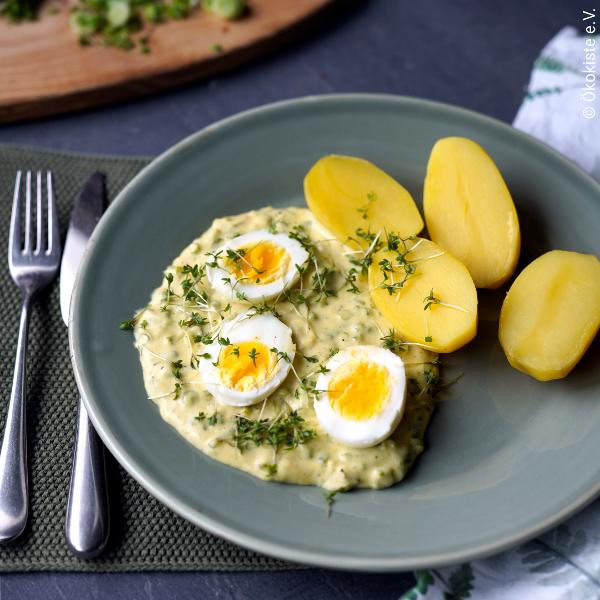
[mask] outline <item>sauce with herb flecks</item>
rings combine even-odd
[[[153,292],[150,302],[135,318],[135,343],[140,355],[147,395],[158,405],[162,418],[193,445],[212,458],[265,479],[301,484],[314,484],[330,490],[355,487],[383,488],[400,481],[423,449],[423,436],[434,408],[431,394],[438,376],[437,355],[415,345],[403,346],[389,333],[389,326],[371,304],[366,278],[351,261],[353,250],[339,242],[316,221],[309,210],[301,208],[267,208],[216,220],[204,234],[186,247],[166,271],[162,284]],[[267,303],[255,303],[256,310],[276,311],[280,319],[292,329],[297,353],[293,364],[298,376],[307,382],[303,387],[291,372],[281,386],[262,404],[243,408],[220,405],[202,384],[198,354],[202,352],[202,340],[210,336],[222,318],[228,319],[248,310],[251,303],[218,295],[209,284],[202,270],[215,258],[207,254],[235,236],[258,229],[301,235],[314,252],[320,272],[326,276],[325,288],[311,292],[312,265],[302,277],[303,290]],[[391,345],[405,362],[408,384],[406,409],[399,426],[388,439],[371,448],[351,448],[334,441],[320,427],[313,411],[315,374],[334,352],[356,344]]]

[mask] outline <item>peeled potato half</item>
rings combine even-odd
[[[590,345],[600,326],[600,263],[595,256],[566,251],[554,250],[541,256],[528,265],[515,280],[506,296],[501,310],[499,328],[499,340],[511,365],[541,381],[564,378],[577,363]]]
[[[404,340],[420,344],[436,352],[445,353],[454,351],[466,344],[475,336],[477,327],[477,293],[472,278],[464,265],[431,241],[423,238],[400,241],[397,248],[391,251],[386,247],[377,253],[369,269],[369,285],[372,301],[384,317]]]
[[[497,288],[511,276],[519,258],[521,238],[518,218],[511,195],[495,163],[479,144],[466,138],[451,137],[438,140],[431,151],[424,186],[424,210],[427,227],[431,239],[466,265],[477,287],[482,288]]]
[[[393,231],[404,237],[418,234],[424,226],[423,220],[409,192],[399,183],[375,165],[364,159],[350,156],[330,155],[322,158],[311,168],[304,180],[304,190],[307,204],[319,222],[327,228],[341,243],[347,243],[349,238],[356,238],[356,231],[361,229],[373,232]],[[357,243],[364,246],[368,244],[357,238]]]

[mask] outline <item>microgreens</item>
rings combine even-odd
[[[209,426],[213,426],[218,423],[219,415],[217,411],[214,411],[210,417],[207,417],[206,412],[200,411],[194,419],[200,422],[206,422]]]
[[[349,286],[346,291],[350,293],[356,294],[360,291],[356,284],[358,271],[355,267],[350,268],[345,277],[345,281]]]
[[[310,363],[318,363],[319,361],[318,357],[315,355],[312,356],[302,355],[305,360]]]
[[[348,486],[344,486],[335,490],[329,491],[322,491],[322,494],[327,506],[327,512],[326,512],[328,519],[331,514],[331,508],[335,500],[337,495],[346,491],[349,489]]]
[[[122,321],[119,326],[121,330],[133,330],[135,325],[137,321],[135,317],[129,320]]]
[[[254,349],[254,346],[248,354],[254,365],[256,368],[256,359],[260,354],[260,352],[257,352],[255,347]]]
[[[273,447],[276,451],[281,447],[291,450],[312,440],[316,435],[316,431],[304,428],[305,420],[296,411],[292,411],[287,417],[278,420],[260,419],[250,419],[238,415],[235,419],[235,431],[232,437],[235,446],[242,451],[251,444],[257,446],[268,445]]]
[[[360,267],[360,271],[362,275],[366,275],[370,266],[373,261],[373,255],[382,248],[382,244],[379,240],[380,236],[380,232],[376,234],[370,231],[366,231],[359,227],[355,232],[356,237],[350,237],[349,240],[360,246],[362,246],[361,242],[356,238],[362,239],[363,241],[368,243],[368,247],[362,252],[362,256],[359,258],[351,258],[350,262],[356,266]]]
[[[272,477],[276,474],[277,474],[277,465],[273,463],[264,463],[260,465],[260,468],[266,471],[267,476]]]
[[[441,304],[441,300],[438,298],[434,296],[433,288],[432,290],[431,288],[430,294],[423,299],[424,304],[424,310],[425,310],[429,309],[432,305],[437,304]]]
[[[397,337],[394,330],[390,329],[388,334],[380,338],[381,341],[384,348],[390,350],[398,352],[403,352],[407,350],[406,344],[399,339]]]
[[[191,317],[186,320],[180,320],[179,325],[183,327],[190,327],[197,326],[201,327],[209,322],[207,318],[202,315],[198,313],[192,312]]]
[[[206,252],[205,255],[210,257],[212,260],[206,262],[207,267],[216,268],[218,267],[218,261],[221,257],[222,253],[222,250],[215,252]]]
[[[251,317],[265,313],[270,313],[274,316],[279,318],[280,315],[275,308],[275,306],[272,306],[263,301],[262,303],[258,304],[254,304],[250,306],[249,311],[252,311]]]
[[[166,300],[166,304],[168,305],[170,301],[170,297],[174,294],[172,290],[172,285],[174,278],[173,274],[169,272],[165,274],[165,280],[167,281]]]
[[[367,203],[361,207],[356,210],[361,214],[363,219],[367,220],[369,218],[368,213],[369,208],[372,202],[373,202],[377,199],[377,195],[373,191],[367,192]]]
[[[183,368],[183,364],[181,359],[179,359],[179,360],[171,362],[171,371],[174,377],[178,379],[181,379],[181,369]]]
[[[424,306],[424,310],[430,309],[435,304],[467,313],[471,312],[468,310],[456,305],[443,302],[439,298],[435,297],[433,289],[431,289],[430,294],[423,299]]]

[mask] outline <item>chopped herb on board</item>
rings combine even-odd
[[[202,7],[205,11],[211,12],[217,16],[227,20],[231,20],[239,18],[244,14],[246,8],[246,4],[245,0],[203,0]]]
[[[36,19],[38,14],[38,10],[42,0],[7,0],[4,2],[0,3],[0,15],[6,18],[10,22],[16,23]]]
[[[79,0],[71,9],[70,22],[71,28],[78,37],[81,45],[86,46],[94,44],[113,47],[128,51],[136,48],[145,55],[151,51],[150,39],[147,33],[149,26],[156,25],[173,20],[186,19],[197,10],[198,0]],[[214,0],[209,3],[205,1],[203,7],[208,11],[228,20],[237,19],[245,10],[245,0]],[[6,15],[11,20],[20,20],[31,17],[33,9],[21,9],[15,12],[14,8],[20,4],[30,7],[38,3],[9,0],[9,8],[4,7],[1,14]],[[222,44],[215,43],[211,46],[212,52],[223,52]],[[12,19],[11,14],[19,17]]]

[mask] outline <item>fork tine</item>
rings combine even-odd
[[[60,255],[61,248],[59,230],[58,215],[53,192],[52,177],[52,173],[48,170],[47,175],[48,214],[48,246],[47,255]]]
[[[35,254],[39,254],[41,252],[42,244],[42,226],[43,222],[42,207],[42,182],[41,171],[38,170],[36,180],[36,203],[37,225],[37,232],[36,239]]]
[[[21,225],[20,210],[20,205],[19,201],[20,195],[20,189],[22,173],[21,171],[17,171],[14,190],[13,204],[11,218],[9,237],[9,255],[16,255],[21,253],[21,247],[20,229]]]
[[[30,252],[31,248],[31,171],[27,171],[26,176],[26,185],[25,208],[25,221],[24,236],[23,253],[26,254]]]

